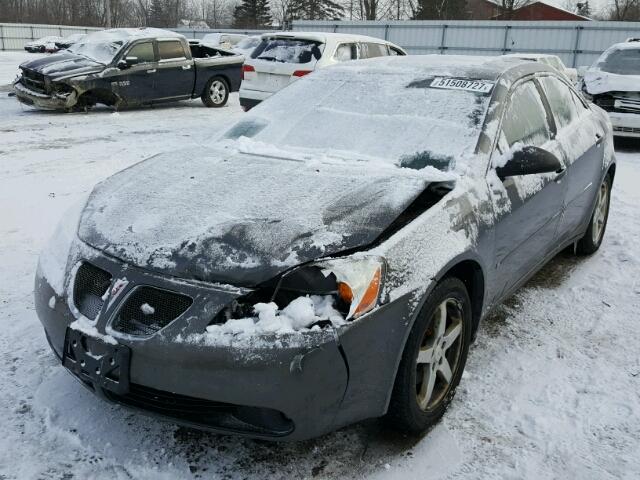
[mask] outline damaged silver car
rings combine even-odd
[[[485,315],[561,250],[572,244],[581,255],[595,252],[603,241],[615,168],[610,121],[601,109],[585,103],[563,76],[544,64],[506,58],[420,56],[379,58],[320,70],[294,83],[252,110],[208,149],[200,147],[155,156],[102,181],[76,209],[68,213],[40,259],[35,282],[35,305],[50,345],[61,362],[81,383],[105,400],[195,427],[268,439],[306,439],[371,417],[382,417],[402,432],[423,433],[445,413],[460,381],[470,345]]]

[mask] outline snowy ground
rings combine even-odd
[[[37,255],[65,209],[101,179],[145,157],[181,145],[203,144],[241,115],[235,95],[227,109],[205,109],[198,100],[160,108],[125,111],[117,114],[103,108],[87,114],[53,114],[24,109],[15,100],[0,92],[0,368],[0,479],[94,479],[289,478],[388,478],[401,479],[572,478],[589,479],[640,478],[640,254],[636,248],[640,234],[640,144],[619,144],[619,163],[608,230],[602,249],[594,257],[578,260],[566,253],[559,256],[485,322],[471,351],[462,385],[443,422],[420,441],[389,433],[372,420],[305,443],[275,444],[197,432],[145,417],[98,401],[67,374],[50,352],[32,305],[32,284]],[[0,52],[0,81],[14,65]]]

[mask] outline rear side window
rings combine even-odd
[[[502,128],[509,147],[519,142],[525,145],[540,146],[550,139],[550,130],[545,109],[540,96],[536,87],[532,81],[528,81],[516,87],[512,93],[509,104],[503,118]]]
[[[383,44],[373,43],[363,43],[359,46],[361,46],[361,51],[360,58],[366,59],[367,58],[373,58],[383,56],[388,56],[387,46]]]
[[[186,58],[185,52],[182,43],[178,41],[158,41],[158,47],[160,60],[164,60],[181,59]]]
[[[135,45],[130,49],[126,55],[126,57],[134,57],[138,59],[138,63],[147,63],[155,61],[155,55],[153,46],[152,42],[143,42]]]
[[[558,129],[568,126],[577,118],[578,114],[572,93],[568,86],[558,79],[554,77],[547,76],[539,79],[544,91],[556,122]]]
[[[254,59],[286,63],[303,64],[317,61],[321,58],[324,47],[323,43],[311,40],[290,38],[269,38],[263,40],[253,52],[250,57]]]
[[[357,48],[356,44],[350,43],[352,44],[340,44],[336,50],[334,58],[339,61],[344,61],[353,60],[357,59]]]

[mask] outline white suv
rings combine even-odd
[[[345,61],[395,55],[407,55],[403,49],[389,42],[377,38],[359,35],[321,32],[317,33],[305,32],[276,32],[262,35],[260,43],[246,60],[243,67],[243,79],[240,90],[240,104],[246,111],[297,79],[317,69]]]

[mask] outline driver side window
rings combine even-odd
[[[551,139],[550,126],[546,111],[539,93],[534,83],[530,80],[516,87],[512,94],[503,118],[502,129],[508,147],[512,147],[516,142],[524,145],[541,146]]]
[[[126,55],[126,57],[135,57],[138,59],[138,63],[150,63],[155,61],[155,55],[153,46],[153,42],[144,42],[135,45],[130,49]]]

